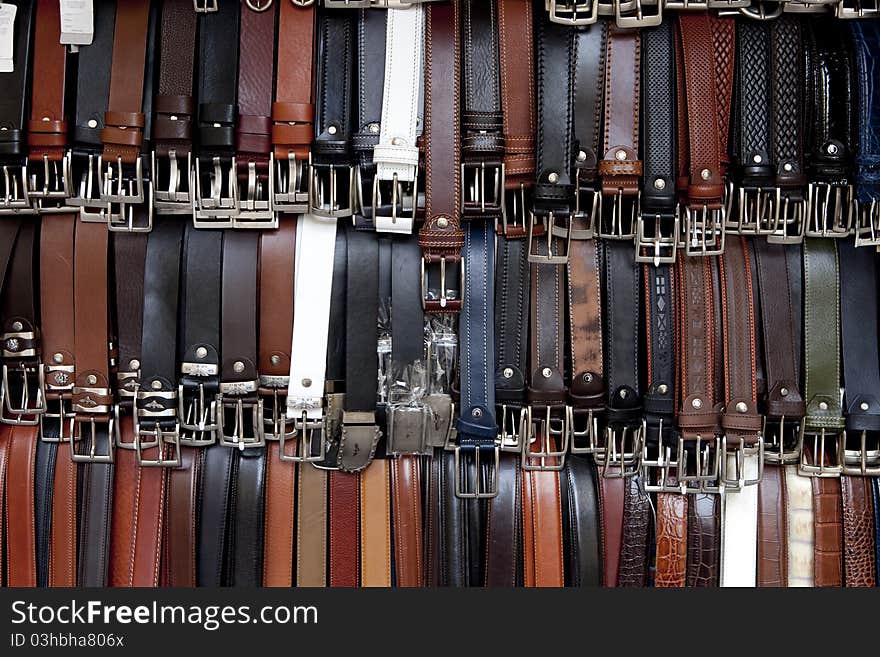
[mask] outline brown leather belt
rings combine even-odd
[[[847,587],[875,587],[877,583],[874,504],[871,479],[865,477],[853,476],[842,476],[840,481],[843,507],[844,571],[844,582]]]
[[[812,477],[814,516],[814,561],[815,587],[839,587],[843,585],[843,529],[841,487],[841,478]]]
[[[392,582],[391,551],[391,500],[389,464],[388,459],[375,459],[360,475],[360,502],[361,514],[360,523],[361,587],[390,587]]]
[[[7,586],[14,587],[37,587],[36,543],[34,511],[35,469],[36,450],[39,434],[37,426],[14,425],[8,433],[8,460],[6,478],[6,533],[7,548],[6,552]]]
[[[330,587],[357,587],[359,582],[360,510],[360,474],[337,471],[331,471],[329,476],[330,480],[329,507],[330,526],[329,533]]]
[[[421,466],[420,457],[412,456],[401,456],[391,460],[392,503],[393,507],[393,537],[395,545],[395,586],[400,587],[424,587],[424,552],[422,494],[420,484],[420,476]]]

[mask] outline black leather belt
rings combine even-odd
[[[236,214],[235,194],[236,172],[232,170],[236,141],[240,2],[219,3],[218,10],[204,15],[200,18],[198,57],[199,82],[198,95],[198,131],[199,155],[195,160],[193,215],[196,227],[206,227],[228,225],[230,218]]]

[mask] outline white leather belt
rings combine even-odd
[[[722,493],[722,525],[720,587],[756,587],[757,580],[758,486],[743,486],[739,491]],[[743,456],[743,474],[745,479],[757,479],[759,468],[759,455],[753,454]],[[729,471],[736,471],[736,455],[727,456]]]
[[[419,155],[417,140],[422,128],[419,118],[423,91],[425,10],[419,5],[404,9],[389,9],[387,14],[385,70],[382,113],[379,143],[374,147],[373,158],[377,166],[377,177],[379,181],[405,183],[412,183],[413,195],[417,195],[416,183]],[[394,218],[379,216],[374,218],[376,230],[382,232],[411,233],[413,229],[412,216],[405,213]]]
[[[785,470],[785,480],[787,504],[788,545],[788,587],[814,587],[814,519],[812,486],[811,477],[798,475],[798,465],[786,465]]]
[[[323,219],[305,213],[298,223],[297,228],[294,320],[291,353],[291,367],[287,401],[287,415],[289,419],[300,419],[304,411],[309,421],[322,419],[331,296],[337,225],[337,219]]]

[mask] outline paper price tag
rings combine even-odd
[[[14,69],[14,23],[17,10],[17,6],[6,3],[0,3],[0,73],[11,73]]]
[[[92,43],[94,34],[94,16],[92,0],[60,0],[61,16],[61,30],[60,43],[67,45],[88,45]]]

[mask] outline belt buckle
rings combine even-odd
[[[105,405],[85,406],[79,403],[73,403],[75,415],[72,431],[69,438],[71,461],[79,463],[102,464],[112,464],[115,460],[115,447],[117,442],[118,424],[118,405]],[[104,388],[73,387],[73,393],[74,397],[85,392],[88,400],[90,394],[94,394],[100,397],[109,397],[111,393],[110,389]],[[97,442],[97,428],[100,423],[107,426],[107,453],[99,453]],[[83,454],[78,453],[76,443],[83,442],[84,438],[88,438],[90,446],[87,453]],[[83,435],[83,427],[87,423],[89,436]]]
[[[325,439],[326,427],[326,418],[323,414],[318,418],[309,418],[307,409],[303,409],[299,418],[294,421],[294,436],[300,436],[295,452],[291,454],[286,448],[287,437],[282,433],[279,439],[279,456],[282,461],[298,463],[310,463],[314,464],[322,462],[326,459],[327,447]],[[312,448],[315,441],[315,432],[317,432],[318,448],[317,454]]]
[[[787,194],[779,197],[772,230],[768,230],[766,239],[769,243],[790,244],[798,244],[803,241],[807,212],[807,199],[793,197]]]
[[[498,216],[503,215],[505,180],[505,166],[503,161],[491,161],[481,160],[477,162],[462,162],[460,166],[461,178],[460,186],[461,196],[461,212],[464,217],[479,217],[487,215]],[[489,172],[490,184],[488,188],[486,183],[487,169]]]
[[[402,219],[407,225],[407,233],[411,232],[417,216],[418,198],[418,167],[415,166],[412,181],[401,181],[397,173],[393,173],[392,180],[380,179],[378,175],[374,176],[372,184],[371,213],[376,230],[382,232],[397,232],[393,229],[379,228],[378,219],[384,219],[390,222],[392,228]],[[390,187],[390,203],[391,211],[390,215],[379,215],[379,208],[385,205],[382,201],[384,187]],[[357,172],[358,182],[357,188],[359,197],[358,202],[359,207],[363,210],[364,206],[360,181],[360,168]]]
[[[534,212],[530,213],[530,218],[528,232],[527,257],[528,262],[535,264],[566,265],[569,260],[570,245],[572,237],[571,215],[568,216],[569,222],[566,226],[557,225],[556,212],[550,211],[545,215],[539,215],[546,237],[548,253],[546,255],[533,252],[532,245],[535,234],[536,216]],[[563,254],[553,254],[553,237],[562,237],[565,241],[565,248]]]
[[[634,0],[634,8],[628,9],[628,13],[634,11],[636,15],[624,15],[623,4],[623,0],[614,0],[615,20],[617,26],[623,28],[636,28],[657,26],[661,24],[663,15],[663,0],[656,0],[656,12],[647,14],[644,13],[644,7],[650,4],[641,0]]]
[[[324,0],[324,7],[331,9],[363,9],[368,8],[374,3],[370,0]]]
[[[239,229],[274,229],[278,227],[278,217],[272,206],[272,200],[274,196],[274,178],[271,167],[266,174],[260,175],[257,171],[257,164],[253,161],[247,161],[247,178],[240,183],[244,189],[238,189],[235,198],[235,206],[236,212],[233,218],[233,227]]]
[[[571,454],[595,454],[603,449],[600,444],[599,419],[595,409],[589,408],[578,408],[570,406],[567,409],[570,433],[569,450]]]
[[[682,493],[682,486],[677,480],[679,465],[677,458],[673,458],[673,445],[664,445],[664,418],[660,417],[658,425],[656,447],[648,444],[647,435],[647,422],[643,420],[642,427],[642,434],[645,438],[642,442],[642,451],[639,468],[646,492]],[[656,456],[652,456],[651,450],[655,450]]]
[[[280,376],[260,375],[260,383],[259,394],[264,397],[263,407],[264,435],[266,441],[280,441],[282,435],[287,439],[292,439],[296,437],[296,429],[294,425],[288,430],[288,425],[286,409],[286,392],[290,377]],[[269,410],[267,414],[267,400],[271,400]]]
[[[213,13],[218,11],[218,0],[193,0],[193,8],[195,13]]]
[[[784,4],[783,9],[783,13],[809,14],[814,13],[816,14],[828,12],[832,5],[837,7],[838,1],[834,0],[829,1],[825,0],[817,2],[812,0],[788,0]]]
[[[808,218],[805,233],[808,237],[840,238],[848,236],[851,232],[851,206],[850,201],[853,196],[853,185],[845,183],[812,182],[808,186]]]
[[[270,171],[274,172],[274,180],[271,198],[271,205],[273,211],[300,214],[307,212],[309,207],[309,187],[308,182],[310,178],[309,169],[311,165],[310,160],[298,159],[291,149],[286,159],[276,159],[274,153],[270,153]]]
[[[570,418],[567,405],[542,405],[537,407],[542,413],[535,413],[536,406],[528,405],[525,410],[527,418],[522,422],[521,448],[521,466],[524,471],[559,471],[563,469],[569,448],[571,431]],[[539,451],[534,451],[531,446],[535,443],[539,443]],[[557,439],[558,448],[554,448],[552,440]],[[555,459],[556,463],[547,463],[547,459]],[[533,463],[536,458],[538,463]]]
[[[355,199],[354,194],[354,167],[350,165],[320,165],[312,163],[310,167],[309,188],[309,210],[311,214],[325,218],[342,218],[352,216],[354,212]],[[347,196],[347,205],[340,205],[340,200]],[[340,180],[339,170],[347,173]],[[339,194],[341,185],[347,186],[347,190],[343,188],[343,193]]]
[[[582,169],[579,169],[575,178],[575,203],[574,216],[586,224],[585,228],[573,230],[572,239],[589,239],[594,238],[597,228],[601,229],[600,223],[603,207],[603,196],[601,191],[584,181],[581,176]]]
[[[215,397],[209,400],[206,394],[204,382],[197,382],[198,394],[187,401],[187,386],[184,379],[178,384],[178,413],[180,433],[179,441],[180,445],[191,447],[206,447],[216,443],[219,428],[217,402]]]
[[[778,418],[774,418],[771,425],[770,418],[764,416],[762,432],[764,437],[763,460],[764,464],[781,465],[795,465],[799,463],[801,458],[800,448],[801,444],[799,438],[801,421],[797,420],[793,424],[791,420],[786,424],[787,417],[783,415]]]
[[[634,240],[636,235],[636,224],[640,215],[641,193],[633,195],[624,195],[622,189],[618,188],[614,196],[611,211],[611,222],[609,227],[605,221],[604,212],[599,213],[602,218],[599,227],[599,236],[605,239],[622,240]],[[628,213],[624,211],[626,203],[631,203]]]
[[[880,434],[863,430],[858,432],[847,432],[839,442],[839,451],[838,460],[841,466],[841,474],[849,476],[864,476],[875,477],[880,476]],[[853,433],[857,433],[860,438],[857,449],[851,449],[847,442],[848,436]]]
[[[774,186],[768,187],[748,185],[743,185],[737,190],[738,204],[736,221],[731,221],[732,213],[728,215],[726,226],[727,232],[735,232],[741,235],[768,235],[774,232],[779,222],[781,203],[781,189]]]
[[[431,412],[429,407],[423,404],[406,405],[400,404],[388,406],[387,413],[387,429],[386,448],[388,453],[394,456],[407,455],[429,455],[432,451],[429,445],[428,436],[428,426],[431,419]]]
[[[840,0],[836,5],[835,14],[837,18],[846,19],[856,19],[877,16],[880,12],[880,2],[868,0],[854,0],[851,4],[855,6],[847,6],[846,0]],[[871,5],[867,9],[864,5]]]
[[[154,209],[163,214],[190,214],[192,210],[192,197],[190,184],[191,180],[192,158],[191,152],[186,154],[186,168],[182,170],[175,150],[171,149],[165,157],[159,156],[154,150],[151,155],[151,176],[153,183],[152,195]],[[167,168],[162,165],[167,161]]]
[[[545,4],[551,22],[572,26],[587,26],[597,22],[599,13],[599,5],[598,0],[546,0]]]
[[[726,212],[724,207],[711,209],[704,203],[700,208],[693,209],[689,206],[685,206],[685,234],[681,242],[684,246],[686,255],[707,257],[718,255],[724,252],[725,234],[724,228]]]
[[[504,404],[497,405],[497,415],[500,419],[497,442],[501,451],[506,452],[520,453],[522,450],[521,437],[524,433],[523,423],[526,417],[526,411],[523,407]]]
[[[421,270],[420,274],[422,294],[422,305],[424,310],[430,312],[457,312],[461,311],[462,299],[461,291],[465,285],[464,258],[459,254],[455,255],[451,254],[434,255],[425,252],[421,261]],[[447,262],[457,262],[459,266],[460,272],[459,285],[450,296],[450,290],[447,286]],[[440,277],[439,297],[431,292],[428,267],[432,265],[438,265]]]
[[[509,239],[520,239],[527,236],[526,222],[533,220],[527,208],[531,207],[530,189],[521,182],[518,187],[504,190],[505,196],[500,217],[500,224],[496,218],[495,232]]]
[[[193,192],[193,225],[198,228],[234,228],[234,219],[237,212],[237,198],[236,161],[234,155],[226,166],[220,156],[212,156],[211,167],[203,177],[200,157],[195,157],[194,177],[191,181],[190,188]],[[203,186],[203,181],[208,184]]]
[[[256,382],[237,382],[235,383],[220,383],[221,390],[217,400],[217,420],[219,441],[221,445],[237,448],[242,451],[247,448],[254,447],[263,447],[265,443],[263,399],[259,397],[253,401],[245,399],[243,395],[256,392],[257,388]],[[227,433],[228,425],[226,418],[227,410],[232,410],[233,419],[231,433]],[[248,423],[246,410],[250,410],[250,422]],[[248,433],[248,424],[252,430]]]
[[[110,203],[106,212],[108,230],[113,232],[146,233],[152,231],[153,219],[153,195],[152,186],[147,180],[148,202],[144,204]],[[136,216],[135,209],[146,211],[146,217]]]
[[[26,160],[21,164],[3,165],[2,190],[0,197],[0,214],[32,214],[37,213],[29,198],[27,184]]]
[[[66,156],[60,160],[49,160],[48,156],[44,154],[39,162],[43,165],[37,166],[35,160],[27,160],[25,164],[26,194],[30,203],[39,213],[71,212],[73,208],[66,202],[71,193],[67,173],[68,169]]]
[[[181,431],[176,412],[179,404],[178,391],[145,390],[141,389],[136,394],[132,411],[134,438],[132,446],[122,442],[120,432],[117,433],[117,447],[135,449],[138,465],[142,467],[179,467],[181,463],[180,450]],[[165,444],[173,445],[172,458],[165,458]],[[157,457],[151,460],[144,455],[146,451],[156,449]],[[163,423],[174,424],[172,429],[166,428]],[[152,428],[143,426],[143,424],[153,424]]]
[[[98,167],[101,173],[101,184],[100,199],[107,203],[130,204],[144,203],[145,197],[145,183],[142,160],[140,156],[136,158],[134,176],[126,175],[124,169],[127,168],[120,157],[116,157],[115,170],[112,162],[104,160],[103,156],[98,156]]]
[[[671,9],[681,11],[705,11],[709,9],[711,2],[704,0],[665,0],[664,5],[667,10]]]
[[[46,401],[46,411],[39,416],[40,436],[41,441],[45,443],[56,443],[69,442],[73,434],[75,414],[69,404],[71,400],[71,395],[69,391],[61,393],[48,394]],[[47,420],[58,420],[58,436],[47,436],[45,428]],[[57,409],[52,407],[57,403]],[[68,426],[65,432],[65,425]]]
[[[715,493],[720,493],[721,489],[720,481],[721,471],[720,461],[721,451],[721,440],[716,436],[707,439],[699,434],[689,438],[679,437],[676,460],[679,489],[683,494],[696,492]],[[693,452],[693,459],[689,458],[688,444]],[[689,467],[692,461],[694,468]]]
[[[704,6],[705,9],[724,10],[738,9],[749,6],[753,0],[708,0]]]
[[[672,213],[642,213],[637,221],[635,262],[648,263],[657,266],[661,264],[674,264],[679,244],[680,218],[678,206]],[[653,226],[653,231],[649,231],[649,226]],[[663,230],[665,225],[667,230]]]
[[[740,14],[754,20],[766,21],[775,19],[783,14],[784,3],[789,0],[780,0],[768,2],[765,0],[752,0],[748,6],[738,8]]]
[[[757,485],[763,477],[764,457],[764,441],[763,436],[759,436],[756,442],[747,441],[742,436],[737,439],[729,440],[728,435],[723,435],[722,440],[721,480],[726,491],[739,491],[745,487]],[[758,456],[758,473],[756,478],[748,480],[745,476],[745,456]],[[727,461],[730,456],[734,456],[734,467],[731,473]]]
[[[500,448],[496,441],[488,444],[479,442],[474,444],[458,445],[454,447],[454,490],[456,497],[463,499],[491,499],[498,496],[498,475],[500,464]],[[483,462],[481,452],[490,450],[493,452],[494,459],[490,463],[491,475],[484,481],[481,475]],[[469,460],[474,463],[474,473],[473,477],[462,470],[469,469]]]
[[[67,159],[68,170],[66,177],[75,186],[68,201],[72,205],[79,208],[80,220],[84,222],[95,223],[107,223],[110,210],[110,203],[101,200],[101,172],[99,166],[99,157],[92,153],[78,153],[74,151],[69,151]]]
[[[622,424],[618,426],[609,425],[605,429],[605,443],[595,454],[596,464],[606,466],[602,475],[606,478],[629,478],[639,473],[639,464],[642,448],[642,424],[636,425]],[[613,472],[609,472],[609,468],[616,468]],[[628,449],[629,443],[632,449]]]
[[[843,470],[843,463],[839,460],[842,451],[839,444],[846,441],[846,431],[840,431],[823,427],[815,429],[806,429],[806,417],[802,422],[799,437],[800,451],[800,460],[798,466],[798,473],[814,477],[839,477]],[[834,443],[833,449],[829,450],[826,445],[833,440]],[[833,457],[830,463],[826,465],[829,456]],[[811,447],[808,451],[807,446]]]
[[[39,424],[41,415],[46,412],[46,396],[45,369],[42,363],[36,364],[20,363],[17,367],[11,368],[6,363],[2,367],[2,388],[0,394],[0,423],[9,425],[34,426]],[[13,390],[11,383],[10,371],[18,374],[18,379],[15,383],[21,388],[20,402],[17,407],[12,403]],[[17,338],[8,336],[15,334],[5,334],[4,341],[6,345]],[[32,392],[31,388],[35,385],[33,396],[36,405],[31,406]]]
[[[880,205],[877,198],[873,198],[867,203],[860,202],[856,197],[851,200],[851,213],[854,219],[849,222],[854,226],[855,240],[855,246],[880,246]]]

